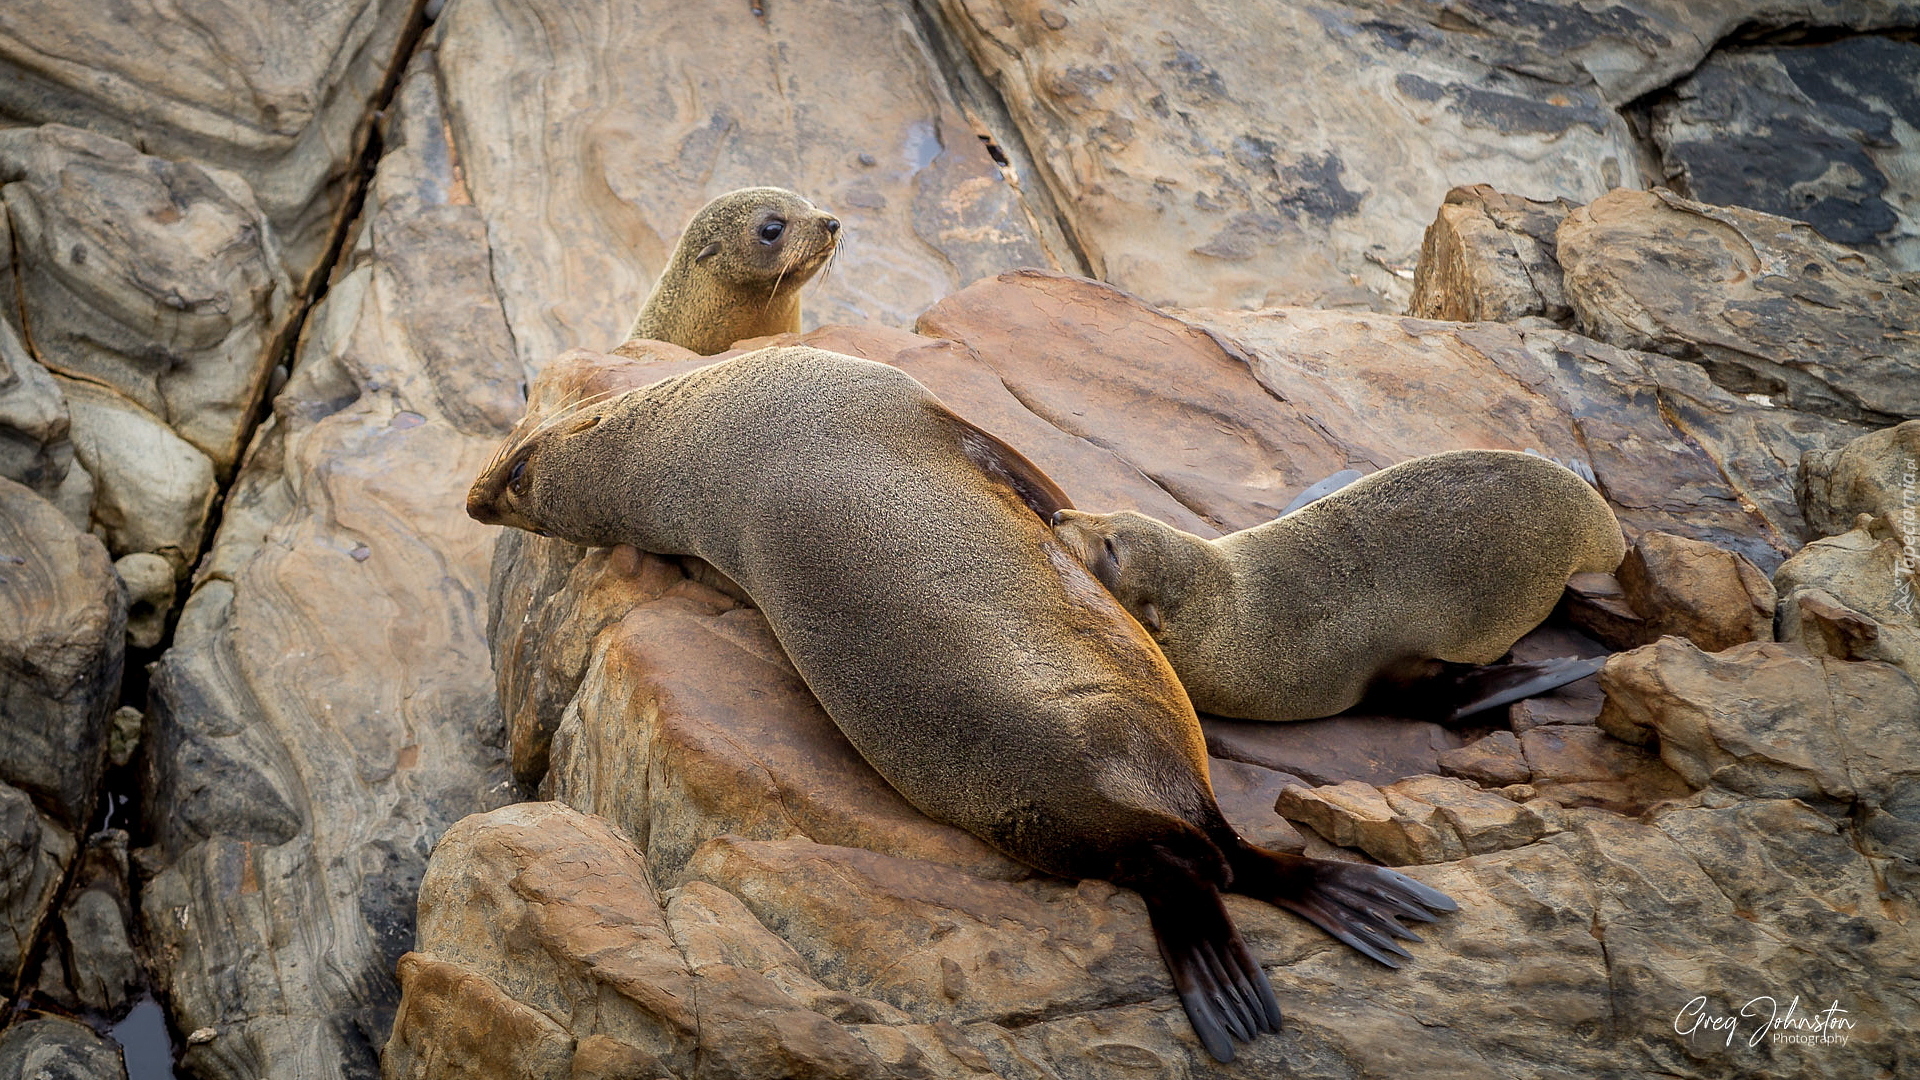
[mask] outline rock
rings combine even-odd
[[[134,648],[149,649],[158,644],[164,635],[166,621],[175,596],[176,586],[173,565],[161,556],[148,552],[135,552],[115,560],[115,570],[127,591],[128,613],[128,641]]]
[[[1809,529],[1821,537],[1851,531],[1859,514],[1877,516],[1892,514],[1900,517],[1907,535],[1920,535],[1920,421],[1912,421],[1864,435],[1840,448],[1810,451],[1801,461],[1796,489]]]
[[[191,0],[181,9],[73,13],[44,5],[17,5],[0,24],[0,52],[7,70],[0,80],[0,111],[16,122],[81,126],[137,145],[160,158],[197,160],[244,176],[279,237],[298,282],[315,271],[327,244],[329,227],[346,207],[349,171],[369,122],[368,111],[383,82],[402,65],[404,32],[420,6],[417,0],[335,0],[296,8],[250,7],[213,0]]]
[[[1527,783],[1532,775],[1519,743],[1512,732],[1496,731],[1461,747],[1441,752],[1438,756],[1437,765],[1442,774],[1468,780],[1487,788]]]
[[[1864,34],[1822,43],[1753,48],[1719,48],[1653,107],[1651,130],[1666,173],[1694,197],[1710,203],[1740,206],[1807,222],[1828,239],[1867,252],[1905,270],[1920,270],[1920,219],[1911,208],[1920,188],[1914,177],[1919,146],[1910,126],[1920,107],[1920,43]]]
[[[1753,563],[1740,555],[1704,542],[1660,532],[1646,532],[1634,540],[1617,574],[1627,602],[1644,617],[1637,640],[1631,641],[1628,648],[1648,643],[1667,633],[1687,637],[1705,651],[1716,652],[1744,642],[1772,639],[1776,599],[1772,583]]]
[[[979,120],[957,103],[907,3],[728,5],[695,9],[667,0],[579,2],[557,23],[506,0],[452,5],[435,28],[461,170],[488,231],[493,265],[518,355],[532,369],[569,347],[610,349],[622,339],[687,220],[708,199],[736,187],[771,183],[796,190],[843,220],[846,238],[831,270],[808,289],[802,305],[806,325],[871,321],[904,326],[936,299],[984,275],[1022,265],[1071,266],[1073,255],[1041,203],[992,157]],[[635,63],[631,41],[648,41],[646,63]]]
[[[123,830],[109,828],[89,838],[61,909],[58,936],[66,982],[80,1008],[108,1018],[123,1017],[146,986],[129,932],[132,905],[129,895],[128,834]]]
[[[217,1030],[218,1038],[185,1049],[181,1070],[203,1078],[372,1075],[397,1002],[392,965],[412,945],[416,888],[432,843],[456,819],[512,799],[483,631],[491,533],[463,515],[462,495],[519,409],[520,372],[487,268],[485,230],[448,159],[430,54],[401,87],[363,223],[324,300],[308,319],[295,369],[226,500],[221,527],[180,616],[173,645],[154,669],[141,792],[155,835],[140,890],[142,932],[173,1031]]]
[[[1628,179],[1635,167],[1632,137],[1591,74],[1561,58],[1564,42],[1518,63],[1493,60],[1509,30],[1481,33],[1464,14],[1439,15],[1420,5],[1272,4],[1256,20],[1233,8],[1169,11],[1139,0],[1100,0],[1061,6],[1026,0],[993,4],[943,0],[938,9],[978,66],[996,85],[1095,275],[1156,303],[1208,307],[1316,306],[1404,309],[1422,228],[1448,188],[1498,174],[1524,195],[1589,199]],[[1612,20],[1580,12],[1551,19],[1580,35]],[[1658,53],[1693,51],[1693,42],[1668,38],[1653,48]]]
[[[73,435],[77,457],[96,484],[91,514],[109,549],[118,555],[147,551],[164,558],[173,574],[183,574],[199,554],[207,519],[218,490],[212,460],[169,429],[161,419],[125,397],[91,382],[60,380],[75,421]]]
[[[1781,597],[1780,640],[1802,643],[1810,652],[1845,660],[1877,660],[1894,664],[1920,678],[1920,620],[1915,613],[1920,584],[1912,569],[1919,564],[1920,535],[1896,527],[1896,518],[1863,519],[1860,528],[1810,544],[1776,571],[1774,585]]]
[[[1408,313],[1419,318],[1458,321],[1510,321],[1535,315],[1565,323],[1572,315],[1561,287],[1561,274],[1555,249],[1557,228],[1573,205],[1565,200],[1541,202],[1499,192],[1480,184],[1449,190],[1434,222],[1427,227],[1415,270]]]
[[[52,500],[74,459],[69,434],[70,423],[65,400],[52,376],[30,355],[8,316],[0,316],[0,476],[27,487]],[[11,238],[0,215],[0,250],[6,250]],[[0,290],[9,283],[0,280]]]
[[[1555,611],[1581,630],[1615,650],[1634,648],[1653,639],[1648,636],[1645,619],[1633,609],[1619,580],[1614,574],[1582,573],[1570,577],[1560,608]]]
[[[1686,796],[1693,789],[1648,750],[1618,739],[1590,724],[1551,724],[1532,727],[1519,735],[1519,744],[1530,774],[1535,795],[1564,807],[1601,807],[1628,816],[1637,816],[1658,803]]]
[[[149,157],[114,139],[58,125],[0,131],[0,191],[12,218],[22,314],[38,359],[70,380],[85,380],[112,389],[153,415],[225,473],[231,469],[278,354],[292,297],[273,234],[244,180],[197,164]]]
[[[1437,771],[1440,757],[1463,744],[1460,736],[1437,724],[1398,717],[1344,715],[1316,720],[1280,723],[1240,720],[1207,715],[1201,719],[1210,754],[1216,757],[1293,775],[1313,784],[1336,784],[1350,780],[1382,785],[1407,777]]]
[[[1618,190],[1568,214],[1557,235],[1567,294],[1582,333],[1620,347],[1658,352],[1698,362],[1721,388],[1799,410],[1846,420],[1884,424],[1920,414],[1920,329],[1920,283],[1898,276],[1877,260],[1831,242],[1796,221],[1737,207],[1714,207],[1666,193]]]
[[[1735,549],[1765,568],[1773,566],[1800,543],[1801,514],[1778,461],[1855,437],[1858,427],[1767,408],[1715,388],[1695,366],[1658,355],[1618,350],[1565,331],[1531,325],[1457,324],[1388,316],[1285,309],[1270,312],[1186,312],[1241,353],[1263,387],[1295,408],[1347,461],[1376,468],[1418,455],[1466,447],[1527,450],[1588,465],[1630,536],[1651,529],[1675,532]],[[1476,402],[1472,410],[1436,410],[1435,401]]]
[[[1539,812],[1464,780],[1435,776],[1418,776],[1381,788],[1353,781],[1318,788],[1290,787],[1282,791],[1275,810],[1284,816],[1309,826],[1331,843],[1357,848],[1388,865],[1397,866],[1443,862],[1532,843],[1549,831]]]
[[[79,532],[44,499],[9,480],[0,479],[0,716],[0,780],[31,793],[68,830],[83,829],[92,815],[106,754],[109,716],[117,702],[123,665],[126,611],[121,589],[103,546],[92,536]]]
[[[129,764],[144,732],[145,716],[140,710],[129,706],[121,706],[114,711],[110,720],[108,763],[115,768],[124,768]]]
[[[120,1048],[83,1024],[53,1016],[41,1016],[17,1023],[0,1032],[0,1078],[7,1080],[128,1080]]]
[[[1828,806],[1858,802],[1864,808],[1908,811],[1920,788],[1920,734],[1909,721],[1920,712],[1920,690],[1902,670],[1887,664],[1816,657],[1779,642],[1751,643],[1708,654],[1680,638],[1667,639],[1613,659],[1600,676],[1609,698],[1599,726],[1633,743],[1657,734],[1661,758],[1693,788],[1709,787],[1765,799],[1793,798]]]
[[[28,795],[12,785],[0,782],[0,989],[11,998],[19,988],[43,924],[50,914],[75,849],[73,833],[36,809]]]
[[[1238,833],[1253,843],[1271,850],[1299,853],[1305,848],[1306,840],[1291,823],[1274,812],[1274,806],[1283,788],[1300,783],[1300,779],[1286,773],[1237,761],[1214,757],[1209,760],[1209,780],[1223,813]]]

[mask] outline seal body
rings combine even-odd
[[[746,590],[829,717],[890,784],[930,817],[962,827],[1023,862],[1060,876],[1104,878],[1141,891],[1183,1001],[1210,1053],[1230,1060],[1229,1034],[1245,1039],[1278,1024],[1278,1005],[1218,898],[1228,882],[1281,904],[1316,904],[1303,914],[1379,960],[1397,952],[1395,912],[1420,919],[1450,900],[1391,871],[1268,853],[1243,842],[1220,815],[1208,781],[1204,739],[1188,697],[1154,642],[1046,526],[1046,518],[1066,505],[1056,487],[1012,449],[953,414],[911,377],[892,367],[801,346],[758,350],[535,424],[511,438],[468,495],[471,515],[592,545],[622,544],[705,559]]]
[[[666,267],[644,304],[628,336],[667,341],[703,355],[713,355],[746,338],[800,331],[800,289],[836,251],[840,222],[796,193],[774,186],[734,190],[707,203],[687,224]]]
[[[1133,512],[1099,515],[1061,511],[1055,531],[1155,636],[1199,710],[1242,719],[1293,720],[1333,715],[1351,707],[1376,688],[1438,674],[1442,664],[1489,665],[1550,614],[1572,573],[1614,570],[1626,551],[1618,522],[1598,492],[1570,470],[1542,457],[1508,451],[1466,450],[1431,455],[1388,467],[1266,524],[1208,541]]]

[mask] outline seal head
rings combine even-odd
[[[838,247],[840,221],[794,192],[776,187],[753,187],[732,191],[707,203],[688,223],[667,265],[627,336],[672,342],[703,355],[713,355],[746,338],[800,331],[799,289],[827,263]]]

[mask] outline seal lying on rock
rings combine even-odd
[[[467,510],[478,520],[540,531],[586,546],[619,544],[705,559],[746,589],[825,712],[887,781],[927,815],[963,828],[1017,859],[1058,876],[1103,878],[1140,892],[1179,995],[1207,1051],[1231,1061],[1232,1041],[1275,1030],[1280,1014],[1268,983],[1230,920],[1219,893],[1228,888],[1289,908],[1370,957],[1393,967],[1404,918],[1427,920],[1456,906],[1444,895],[1389,869],[1273,853],[1244,842],[1221,815],[1209,784],[1203,735],[1186,694],[1153,641],[1050,532],[1043,518],[1067,506],[1057,487],[1017,452],[953,413],[899,369],[803,346],[752,352],[545,420],[525,422],[472,487]]]
[[[1499,450],[1464,450],[1417,458],[1374,473],[1265,524],[1209,541],[1132,511],[1100,515],[1063,509],[1054,516],[1055,532],[1151,633],[1201,711],[1239,718],[1284,721],[1333,716],[1373,693],[1389,694],[1454,719],[1560,685],[1598,669],[1594,662],[1573,660],[1504,665],[1465,672],[1445,665],[1490,665],[1550,614],[1572,573],[1613,571],[1626,549],[1617,520],[1599,493],[1571,470],[1539,456]],[[1427,703],[1406,700],[1420,693],[1433,695]]]
[[[670,342],[706,356],[723,351],[739,340],[800,330],[799,290],[836,250],[840,222],[799,195],[774,186],[734,190],[708,202],[689,222],[629,333],[629,338],[647,338]]]

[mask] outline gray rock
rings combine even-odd
[[[120,1048],[84,1025],[60,1017],[45,1016],[19,1022],[0,1032],[0,1078],[7,1080],[128,1080]]]
[[[136,648],[151,648],[160,642],[176,591],[174,567],[167,559],[150,552],[135,552],[116,559],[115,570],[127,591],[129,643]]]
[[[68,433],[70,424],[65,401],[55,380],[28,352],[10,318],[0,314],[0,475],[53,499],[72,464],[73,452]],[[10,243],[4,216],[0,214],[0,244]]]
[[[130,936],[128,837],[125,831],[111,828],[89,838],[60,912],[59,939],[67,983],[80,1007],[108,1018],[122,1017],[146,984]]]
[[[293,7],[214,0],[191,0],[175,8],[71,9],[55,4],[15,4],[0,23],[0,112],[16,122],[81,126],[139,145],[159,158],[199,160],[245,177],[287,250],[297,280],[317,269],[330,226],[345,208],[348,174],[381,83],[405,60],[394,55],[418,0],[322,0]]]
[[[36,809],[27,794],[8,784],[0,782],[0,988],[10,997],[18,990],[44,922],[48,917],[76,848],[72,833]]]
[[[198,554],[209,513],[218,491],[213,463],[203,452],[181,438],[159,418],[126,397],[94,383],[62,379],[62,385],[75,420],[73,435],[77,457],[94,483],[92,519],[111,551],[120,556],[143,551],[165,559],[174,574],[183,574]]]
[[[51,504],[10,480],[0,479],[0,718],[0,780],[32,793],[68,830],[83,828],[93,811],[97,785],[105,764],[109,717],[118,699],[124,654],[126,608],[120,585],[100,541],[76,530]]]
[[[119,141],[86,131],[54,125],[0,131],[0,191],[12,220],[20,293],[18,300],[38,360],[72,380],[84,380],[118,393],[157,418],[225,473],[232,468],[281,346],[292,299],[272,231],[243,179],[221,170],[148,156]]]
[[[1920,147],[1912,121],[1920,115],[1920,43],[1864,34],[1819,44],[1718,49],[1652,109],[1652,132],[1666,172],[1693,197],[1712,204],[1735,205],[1808,222],[1827,239],[1865,251],[1905,270],[1920,270],[1920,215],[1913,207],[1920,194]]]

